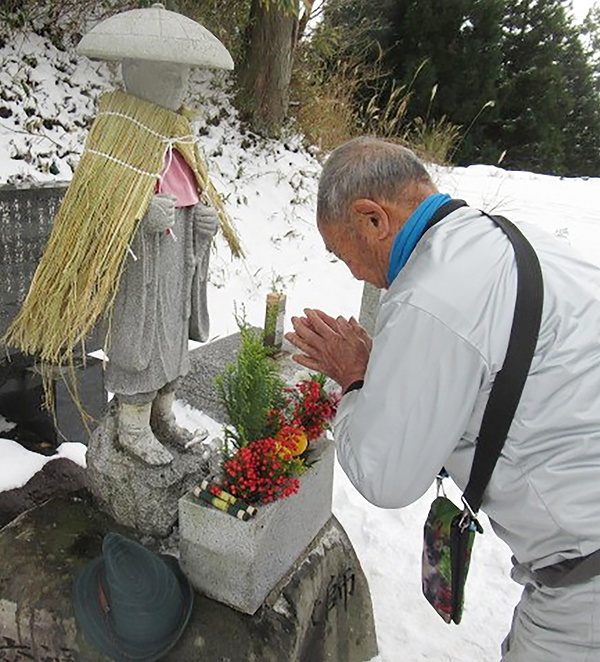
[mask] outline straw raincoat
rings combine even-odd
[[[202,317],[203,295],[199,292],[205,285],[208,242],[197,223],[195,235],[192,208],[177,211],[173,237],[137,230],[149,207],[168,149],[177,149],[195,174],[199,192],[218,212],[222,229],[234,253],[239,253],[239,244],[201,159],[187,117],[122,92],[110,92],[101,97],[98,115],[91,129],[82,156],[55,221],[51,235],[23,306],[7,333],[5,342],[52,364],[72,363],[75,350],[102,317],[108,328],[106,347],[114,360],[106,387],[117,390],[124,373],[137,372],[137,386],[130,380],[125,392],[151,391],[186,369],[188,328],[192,308]],[[160,377],[145,371],[154,358],[160,359]],[[191,321],[197,335],[206,325],[206,320]],[[196,304],[191,303],[193,283]],[[175,338],[175,327],[182,329]],[[205,275],[199,276],[201,265]],[[119,362],[123,370],[117,374]]]

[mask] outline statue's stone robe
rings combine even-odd
[[[197,209],[200,205],[175,209],[175,221],[171,232],[148,230],[142,220],[130,248],[134,255],[128,255],[110,319],[110,343],[107,353],[109,358],[104,381],[108,390],[118,394],[131,395],[154,392],[189,372],[188,338],[203,341],[207,339],[209,322],[206,298],[207,274],[212,234],[201,227],[197,219]]]

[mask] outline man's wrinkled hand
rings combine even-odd
[[[341,316],[334,318],[319,310],[313,309],[305,309],[305,317],[292,317],[294,331],[286,334],[286,339],[303,353],[293,355],[294,360],[301,365],[310,369],[320,371],[334,380],[344,389],[353,382],[364,378],[372,344],[369,334],[354,318],[346,319]]]

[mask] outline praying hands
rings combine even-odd
[[[335,381],[345,390],[351,383],[364,378],[371,349],[372,341],[367,331],[352,317],[348,319],[341,316],[334,318],[317,309],[305,309],[305,317],[291,317],[294,331],[286,334],[285,338],[303,353],[292,355],[295,361],[304,367],[321,372]]]

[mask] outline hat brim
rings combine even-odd
[[[102,609],[97,596],[98,582],[104,571],[104,558],[100,557],[86,565],[77,575],[73,590],[73,602],[76,619],[79,627],[89,641],[98,650],[118,662],[154,662],[164,656],[177,642],[189,622],[193,610],[194,598],[193,587],[181,569],[175,557],[168,555],[160,555],[161,559],[172,569],[178,580],[184,602],[181,618],[176,629],[169,636],[167,640],[158,644],[154,642],[146,647],[138,645],[133,646],[120,638],[111,630],[107,616]]]
[[[148,8],[134,9],[116,14],[104,20],[83,36],[76,49],[79,53],[94,59],[111,60],[148,60],[179,63],[194,66],[231,70],[235,67],[230,54],[217,37],[199,23],[177,12],[170,11],[161,6],[154,5]]]

